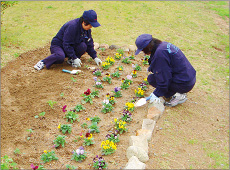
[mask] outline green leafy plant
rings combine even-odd
[[[47,102],[52,109],[53,109],[53,106],[56,102],[57,104],[57,102],[50,100]]]
[[[135,64],[132,64],[133,69],[137,71],[141,71],[141,67],[137,64],[133,65]]]
[[[33,130],[31,129],[27,129],[27,130],[29,133],[27,139],[27,140],[31,140],[30,139],[32,136]]]
[[[53,140],[54,144],[54,145],[56,148],[60,146],[60,144],[63,148],[65,145],[65,143],[68,143],[65,141],[65,137],[67,136],[58,135],[54,141]]]
[[[137,71],[135,70],[133,70],[131,74],[132,77],[135,78],[137,77]]]
[[[97,70],[96,68],[93,72],[93,75],[97,76],[97,77],[102,75],[102,70],[97,68]]]
[[[110,102],[108,101],[110,100],[104,100],[103,102],[103,106],[101,111],[102,113],[106,113],[111,112],[114,108]]]
[[[121,120],[126,122],[129,123],[132,121],[132,114],[127,110],[123,110],[123,115],[121,116]]]
[[[45,163],[49,162],[53,160],[58,160],[58,158],[55,153],[54,151],[48,151],[44,150],[44,152],[41,156],[41,161],[42,159],[43,163]]]
[[[145,91],[140,88],[139,87],[137,91],[135,88],[135,93],[136,97],[144,97],[144,95]]]
[[[111,65],[112,65],[116,62],[115,61],[112,57],[108,56],[106,59],[106,63],[107,62]]]
[[[80,126],[85,129],[88,127],[87,123],[84,123]]]
[[[119,71],[123,71],[123,66],[118,66],[117,69]]]
[[[72,123],[77,120],[79,123],[79,115],[77,114],[73,111],[67,111],[67,113],[66,113],[64,118],[66,118],[68,123],[69,120],[71,123]]]
[[[71,160],[74,160],[78,162],[81,162],[86,159],[87,156],[85,151],[84,150],[84,149],[81,145],[75,152],[75,150],[71,153],[73,153]]]
[[[72,125],[70,124],[66,124],[62,125],[60,123],[58,127],[62,133],[65,134],[66,132],[71,133],[72,129]]]
[[[112,141],[106,140],[107,141],[102,141],[101,146],[102,150],[102,154],[105,155],[109,155],[113,153],[117,150],[116,144]]]
[[[90,119],[92,123],[94,122],[99,123],[101,121],[100,117],[96,116],[95,117],[91,117]]]
[[[122,56],[122,54],[116,53],[115,55],[115,59],[120,60]]]
[[[44,118],[45,114],[45,112],[41,112],[40,114],[39,112],[39,116],[37,115],[36,114],[35,118],[39,118],[40,115],[40,119]]]
[[[119,71],[114,72],[116,73],[112,73],[112,76],[115,77],[119,78],[121,74],[120,72],[119,74]]]
[[[96,97],[99,97],[99,90],[93,90],[91,93],[91,95],[94,97],[92,98]]]
[[[4,155],[6,156],[1,157],[1,169],[18,169],[16,167],[17,165],[18,164],[14,162],[13,159],[8,157],[8,155]]]
[[[19,155],[21,154],[21,152],[17,147],[14,152],[14,154]]]
[[[98,125],[97,127],[97,122],[92,122],[92,124],[88,126],[89,129],[91,133],[99,133],[100,131]]]
[[[88,102],[91,104],[93,104],[92,98],[93,100],[94,96],[95,95],[91,95],[91,90],[90,89],[86,89],[88,90],[83,93],[85,94],[80,95],[84,97],[81,102],[83,103],[81,104],[84,104]]]
[[[94,140],[94,139],[91,133],[86,133],[83,144],[83,146],[89,146],[95,143]]]
[[[149,65],[148,61],[150,57],[151,56],[147,55],[143,57],[145,58],[142,60],[143,65]]]
[[[134,111],[135,107],[134,108],[134,103],[130,102],[127,102],[125,105],[124,109],[129,111],[132,112]]]
[[[129,56],[130,61],[131,60],[134,60],[135,59],[134,55],[133,55]]]
[[[104,70],[108,70],[110,68],[111,64],[108,62],[102,62],[102,65],[101,65]]]
[[[111,134],[107,134],[106,137],[107,140],[112,141],[115,143],[116,143],[120,142],[119,137],[118,130],[115,130],[115,132]]]
[[[122,60],[122,63],[128,64],[132,63],[131,62],[128,57],[124,57]]]
[[[112,78],[111,79],[109,72],[108,74],[107,72],[106,77],[103,77],[103,81],[107,81],[110,85],[111,84]]]
[[[71,79],[74,83],[75,82],[77,81],[78,80],[73,78],[75,77],[71,77]],[[78,74],[78,73],[79,72],[75,73]]]
[[[129,130],[127,128],[127,123],[125,121],[119,120],[119,121],[116,119],[114,119],[115,127],[116,130],[121,134]]]
[[[146,84],[145,83],[141,83],[137,86],[140,88],[142,89],[140,90],[146,91],[148,88]]]
[[[64,97],[64,93],[63,92],[59,95],[62,97]]]
[[[67,164],[66,166],[67,170],[72,169],[77,169],[79,167],[76,166]]]
[[[121,88],[122,87],[115,87],[113,92],[112,90],[113,94],[114,92],[114,97],[119,98],[117,97],[122,97]]]
[[[96,169],[101,169],[99,170],[104,169],[106,169],[108,165],[107,164],[104,159],[105,158],[100,157],[99,158],[97,154],[96,156],[93,160],[93,168]]]
[[[74,111],[79,112],[84,110],[87,109],[80,104],[79,104],[75,106]]]
[[[99,48],[102,52],[105,51],[105,48]]]
[[[108,99],[110,104],[114,105],[116,102],[114,99],[116,98],[113,96],[109,96]]]
[[[124,53],[124,50],[119,48],[118,50],[117,48],[117,53],[121,54],[123,57]]]
[[[98,88],[104,88],[101,82],[102,81],[96,81],[95,83],[95,87]]]

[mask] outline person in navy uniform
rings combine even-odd
[[[187,99],[187,93],[192,90],[195,84],[196,80],[196,71],[180,49],[176,46],[171,43],[159,40],[153,37],[149,34],[143,34],[138,36],[135,42],[137,49],[134,55],[138,55],[142,50],[146,55],[150,55],[148,72],[152,72],[148,76],[147,80],[151,86],[156,87],[152,94],[151,92],[150,99],[150,103],[154,102],[158,102],[160,101],[159,97],[163,97],[170,100],[163,103],[167,106],[175,106],[178,104],[184,103]]]
[[[34,67],[35,69],[40,70],[44,68],[45,65],[48,70],[53,64],[59,64],[63,63],[65,58],[68,57],[67,63],[72,65],[74,67],[81,67],[82,62],[81,61],[81,56],[86,52],[94,59],[97,65],[101,64],[103,62],[98,58],[97,57],[97,53],[94,49],[94,43],[93,39],[91,35],[91,28],[94,27],[99,27],[100,25],[98,21],[97,20],[97,15],[95,11],[93,10],[87,10],[89,11],[84,11],[83,15],[79,18],[74,19],[64,24],[54,38],[52,39],[51,43],[50,52],[51,50],[51,55],[44,59],[38,62]]]

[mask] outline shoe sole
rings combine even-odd
[[[173,107],[179,104],[180,104],[184,103],[187,99],[188,98],[185,99],[182,101],[177,102],[179,103],[174,104],[168,103],[170,102],[165,102],[164,105],[166,106]]]

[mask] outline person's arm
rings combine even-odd
[[[75,53],[74,47],[76,35],[76,26],[72,25],[68,25],[65,30],[64,32],[63,41],[63,47],[65,52],[70,58],[74,59],[78,58],[77,57]]]
[[[87,44],[87,48],[86,52],[94,59],[97,57],[97,53],[94,48],[94,43],[93,39],[91,35],[91,30],[89,30],[88,33],[89,38],[86,44]]]

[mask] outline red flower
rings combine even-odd
[[[68,111],[66,109],[67,105],[64,105],[62,109],[63,113],[64,112]]]
[[[91,136],[90,133],[86,133],[86,136],[87,138]]]
[[[86,89],[88,90],[83,93],[88,96],[88,94],[89,96],[91,92],[90,89]]]
[[[39,169],[38,168],[38,166],[34,166],[32,162],[31,167],[33,170]]]

